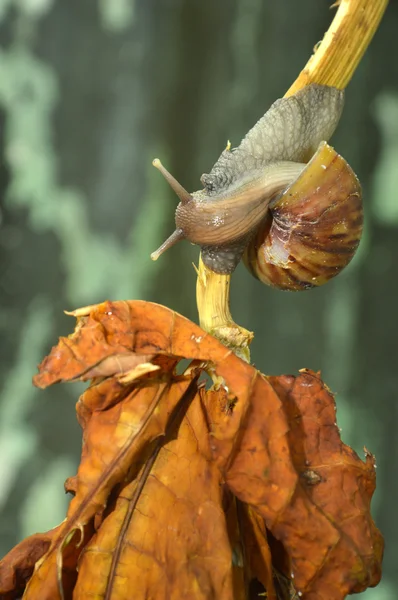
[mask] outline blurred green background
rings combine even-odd
[[[68,499],[63,494],[63,481],[77,470],[82,436],[75,418],[74,403],[83,388],[77,384],[38,391],[30,383],[37,364],[59,337],[72,331],[75,322],[62,311],[108,299],[138,298],[160,302],[196,321],[194,261],[198,259],[198,249],[182,242],[153,264],[148,256],[172,231],[176,199],[150,161],[157,155],[189,191],[200,188],[199,175],[210,170],[229,138],[234,146],[276,98],[281,97],[300,71],[335,14],[324,0],[55,0],[0,0],[0,128],[1,134],[0,325],[1,329],[0,466],[0,556],[28,534],[54,526],[64,518]],[[318,370],[337,396],[338,420],[343,439],[363,455],[363,445],[377,455],[378,487],[373,503],[374,518],[386,537],[383,585],[361,596],[367,600],[395,600],[398,596],[397,369],[398,143],[398,64],[397,58],[398,2],[393,0],[373,42],[348,89],[344,115],[332,142],[356,171],[363,185],[367,229],[358,254],[346,272],[322,288],[304,293],[282,293],[261,285],[241,265],[232,279],[232,312],[237,322],[256,332],[251,355],[257,367],[269,374],[296,373],[302,366]]]

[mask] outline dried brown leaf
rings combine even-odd
[[[87,411],[85,400],[92,405],[97,397],[102,410],[94,410],[88,420],[80,419],[85,427],[83,437],[83,451],[75,485],[75,495],[70,504],[66,520],[62,526],[38,569],[36,569],[25,594],[26,598],[54,599],[61,597],[61,588],[59,580],[59,569],[64,551],[74,541],[70,536],[76,531],[84,531],[96,516],[101,515],[106,508],[109,495],[116,485],[124,483],[137,475],[146,459],[145,451],[153,440],[164,434],[169,417],[191,384],[191,380],[173,382],[169,380],[152,382],[146,387],[132,389],[122,400],[104,409],[104,398],[110,398],[110,381],[106,380],[86,391],[78,405],[78,415]],[[114,380],[116,391],[120,390],[118,382]]]
[[[212,461],[207,436],[207,422],[197,393],[189,407],[182,406],[183,412],[176,413],[163,445],[154,448],[151,456],[137,477],[120,492],[115,509],[106,519],[83,553],[80,563],[78,580],[74,593],[74,600],[92,597],[103,600],[128,598],[127,590],[134,590],[134,599],[156,598],[160,600],[187,599],[228,599],[233,597],[233,590],[231,553],[222,506],[223,489],[220,483],[220,472]],[[95,579],[90,575],[94,572],[100,573]]]
[[[375,483],[374,460],[369,454],[364,464],[353,451],[342,443],[335,421],[334,398],[315,373],[266,378],[194,324],[164,307],[144,302],[108,302],[76,312],[78,323],[73,335],[61,339],[41,365],[35,382],[40,388],[61,381],[94,379],[77,404],[78,419],[83,429],[83,450],[77,475],[66,482],[67,489],[74,493],[66,520],[35,556],[36,568],[25,591],[24,599],[72,598],[95,598],[99,600],[128,600],[134,589],[134,598],[214,598],[244,600],[253,578],[262,583],[270,600],[285,600],[296,591],[306,600],[341,600],[349,593],[374,585],[379,581],[383,542],[370,516],[370,503]],[[28,551],[15,562],[12,552],[0,563],[0,572],[9,573],[16,566],[32,569]],[[219,391],[207,391],[196,382],[205,365],[215,377]],[[175,375],[175,367],[180,357],[193,360],[184,377]],[[9,576],[0,580],[8,582],[0,591],[11,593]]]
[[[7,556],[7,561],[1,561],[0,578],[0,597],[4,600],[10,600],[23,592],[27,582],[30,578],[33,572],[36,563],[47,551],[55,534],[56,535],[58,527],[47,532],[33,535],[25,539],[12,549]]]
[[[259,375],[251,389],[250,408],[235,439],[232,451],[227,416],[214,410],[214,404],[209,397],[206,403],[212,413],[213,455],[223,472],[227,485],[240,500],[254,507],[265,520],[267,527],[283,545],[291,560],[291,576],[298,592],[307,600],[340,600],[349,593],[361,591],[380,582],[383,545],[382,537],[370,517],[370,502],[375,486],[374,459],[368,455],[365,463],[348,447],[342,443],[336,423],[334,398],[316,373],[306,372],[296,377],[265,378]]]

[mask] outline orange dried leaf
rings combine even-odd
[[[134,599],[155,598],[161,600],[170,600],[183,598],[208,599],[228,599],[233,597],[232,564],[231,553],[222,506],[223,489],[220,485],[220,472],[212,461],[208,442],[206,417],[201,406],[200,397],[197,393],[189,407],[185,406],[174,416],[164,444],[154,448],[152,455],[136,479],[120,492],[115,509],[106,519],[83,553],[80,563],[78,580],[74,593],[74,600],[82,600],[89,597],[99,599],[120,599],[129,597],[128,590],[134,590]],[[91,576],[95,571],[99,574],[95,579]]]
[[[55,536],[59,527],[46,532],[33,535],[27,538],[14,547],[0,563],[0,597],[4,600],[10,600],[23,592],[27,582],[31,576],[37,561],[45,554],[49,547],[54,536]]]
[[[238,505],[238,519],[242,542],[245,553],[245,565],[247,572],[246,579],[249,581],[256,579],[262,583],[267,592],[267,600],[278,600],[275,589],[273,578],[273,568],[271,550],[268,543],[266,527],[263,519],[250,506],[240,503]]]
[[[231,452],[230,433],[226,415],[216,413],[210,398],[206,401],[213,423],[213,453],[224,474],[226,483],[241,501],[253,506],[265,520],[267,527],[282,544],[290,558],[292,577],[296,588],[305,599],[341,600],[349,593],[361,591],[380,582],[383,539],[370,517],[370,502],[375,483],[374,460],[368,456],[365,463],[349,448],[342,443],[335,420],[335,406],[333,397],[316,374],[306,372],[296,377],[265,378],[259,375],[252,388],[249,411]]]
[[[369,455],[364,463],[341,441],[335,421],[335,400],[316,374],[307,371],[296,377],[266,378],[193,323],[163,307],[145,302],[108,302],[76,312],[78,323],[73,335],[61,339],[41,365],[35,382],[40,388],[61,381],[94,379],[77,404],[78,419],[83,429],[83,449],[78,473],[65,484],[75,495],[70,504],[66,521],[55,531],[26,588],[24,599],[70,599],[91,598],[98,600],[127,600],[134,589],[134,598],[214,598],[241,600],[246,599],[251,579],[261,581],[270,600],[288,599],[295,590],[306,600],[342,600],[348,594],[379,582],[383,543],[370,515],[370,502],[375,483],[374,459]],[[196,382],[205,366],[218,382],[219,391],[207,391]],[[194,360],[184,376],[176,376],[175,367],[181,357]]]
[[[155,439],[164,434],[169,417],[191,384],[190,380],[175,382],[168,381],[152,382],[149,386],[126,391],[126,398],[103,410],[103,397],[110,397],[109,385],[113,381],[117,392],[121,391],[118,383],[114,380],[106,380],[88,389],[78,404],[78,414],[86,410],[85,396],[92,405],[97,397],[102,409],[93,411],[89,420],[80,419],[84,426],[82,457],[75,482],[75,496],[71,501],[66,519],[39,567],[35,572],[30,582],[25,595],[27,599],[40,597],[44,600],[61,597],[61,587],[59,581],[59,569],[64,551],[72,542],[71,536],[76,530],[84,531],[96,516],[101,515],[106,508],[109,495],[116,485],[125,483],[128,479],[136,476],[146,458],[145,452],[149,444]],[[108,395],[104,394],[104,388]]]
[[[92,307],[89,315],[78,318],[78,323],[74,333],[67,338],[60,338],[59,342],[39,366],[40,373],[34,377],[34,385],[44,388],[55,383],[80,379],[84,380],[91,379],[94,369],[98,370],[104,365],[109,376],[109,358],[117,357],[113,364],[115,373],[121,375],[131,369],[124,367],[123,360],[137,360],[137,355],[144,362],[155,362],[148,357],[166,355],[175,359],[186,358],[218,364],[218,374],[233,384],[235,395],[248,395],[248,385],[255,372],[250,366],[246,365],[224,346],[189,320],[162,306],[144,301],[121,301],[117,302],[106,302]],[[155,364],[162,364],[161,359],[157,358]],[[233,373],[235,365],[238,372]],[[228,364],[224,363],[228,357]]]
[[[315,578],[308,587],[308,598],[320,596],[341,598],[343,594],[364,591],[367,587],[377,585],[381,576],[381,564],[384,544],[382,536],[371,518],[370,505],[376,482],[375,463],[374,457],[368,453],[364,463],[353,450],[342,442],[336,420],[336,408],[333,396],[317,374],[308,371],[301,374],[296,378],[287,376],[270,378],[271,383],[281,399],[289,422],[289,443],[293,463],[300,476],[300,490],[292,503],[292,510],[296,510],[293,519],[302,518],[302,525],[314,529],[321,520],[329,524],[329,537],[322,540],[326,560],[320,567]],[[312,571],[315,553],[313,548],[305,562],[300,557],[300,562]],[[304,498],[306,506],[316,506],[316,513],[310,514],[304,508]]]

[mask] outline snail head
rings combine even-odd
[[[192,195],[188,192],[185,189],[169,172],[162,164],[160,160],[157,158],[152,161],[153,166],[159,170],[169,184],[180,200],[180,203],[178,208],[186,205],[193,201]],[[151,259],[155,261],[167,250],[181,240],[185,239],[184,231],[178,227],[176,229],[158,249],[151,254]]]

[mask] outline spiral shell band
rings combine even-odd
[[[359,244],[363,225],[363,217],[360,184],[355,174],[343,158],[328,144],[322,143],[313,157],[298,179],[272,205],[267,218],[250,243],[245,252],[244,259],[246,265],[256,278],[267,284],[281,289],[297,291],[322,285],[339,273],[351,260]]]

